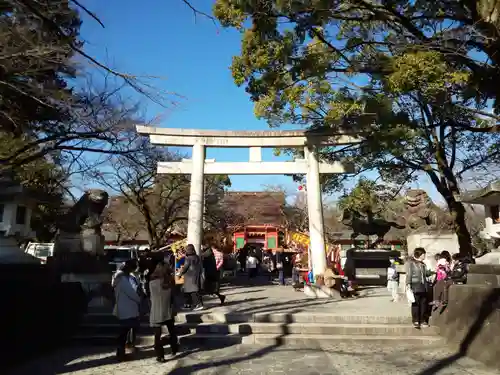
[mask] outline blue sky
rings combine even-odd
[[[141,3],[131,0],[86,0],[85,5],[97,14],[105,26],[104,30],[98,23],[85,16],[81,34],[86,43],[86,51],[101,61],[107,62],[115,69],[132,74],[164,77],[155,82],[157,88],[182,95],[179,105],[168,110],[152,103],[147,103],[147,116],[160,118],[159,125],[164,127],[233,130],[263,130],[268,128],[266,122],[257,120],[253,113],[253,106],[243,88],[237,88],[232,79],[229,68],[232,56],[240,52],[240,34],[234,30],[226,30],[217,26],[211,21],[200,16],[194,17],[193,13],[181,0],[145,1]],[[290,176],[231,176],[232,190],[262,190],[265,185],[285,185],[291,192],[297,188]],[[207,158],[214,158],[220,161],[248,161],[248,149],[208,149]],[[194,0],[192,4],[209,13],[212,1]],[[270,149],[265,151],[263,157],[265,161],[278,161]],[[432,186],[425,183],[419,185],[435,196]]]

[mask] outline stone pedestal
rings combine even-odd
[[[83,231],[81,235],[81,246],[83,251],[93,255],[102,256],[104,253],[105,237],[101,234],[93,232],[95,231],[89,232]]]
[[[73,253],[81,252],[82,248],[81,241],[81,233],[71,233],[61,232],[55,237],[54,248],[54,255]]]
[[[328,287],[324,285],[318,286],[320,285],[304,285],[304,294],[309,297],[317,298],[322,299],[328,299],[335,298],[339,297],[339,292],[332,288],[328,288]]]
[[[112,304],[111,295],[112,291],[111,286],[111,273],[97,273],[99,274],[91,273],[88,274],[64,273],[61,276],[61,282],[76,282],[80,283],[88,299],[87,306],[87,310],[108,312],[112,312]]]
[[[96,274],[107,273],[111,274],[111,269],[108,263],[103,258],[87,253],[79,252],[81,253],[56,253],[49,263],[57,270],[59,274]]]
[[[407,237],[408,255],[412,256],[414,249],[418,247],[423,247],[426,251],[426,264],[430,269],[434,269],[436,265],[436,262],[434,258],[435,255],[445,250],[452,254],[459,252],[459,246],[456,234],[443,232],[425,232],[423,233],[416,233],[412,234]]]
[[[64,254],[85,252],[94,256],[100,256],[104,254],[104,250],[105,240],[103,235],[95,232],[94,230],[84,230],[80,233],[74,233],[60,232],[55,239],[54,254]]]
[[[109,310],[111,307],[111,284],[112,272],[106,260],[90,253],[82,252],[62,252],[54,254],[56,255],[50,260],[49,264],[61,278],[61,282],[65,282],[72,283],[76,282],[80,283],[88,298],[88,308],[102,310]]]

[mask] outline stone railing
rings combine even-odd
[[[470,265],[467,285],[452,285],[449,290],[449,302],[447,308],[442,311],[438,310],[433,313],[432,324],[438,328],[440,335],[444,336],[452,347],[456,348],[456,357],[467,356],[480,361],[490,366],[500,368],[500,266],[494,265]]]
[[[500,287],[500,265],[488,264],[474,264],[469,266],[468,281],[468,285],[480,285],[492,287]]]

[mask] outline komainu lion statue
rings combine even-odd
[[[405,200],[405,209],[406,227],[413,230],[425,228],[428,229],[451,228],[453,222],[451,216],[435,205],[425,191],[420,189],[412,189],[407,191],[407,194]]]
[[[100,231],[102,223],[101,215],[108,202],[108,193],[103,190],[97,189],[93,189],[85,192],[80,199],[76,202],[74,206],[68,210],[65,214],[61,216],[58,225],[58,230],[68,233],[79,233],[84,229],[92,229]]]
[[[72,253],[85,252],[93,254],[98,254],[103,252],[104,241],[101,230],[102,222],[102,214],[108,202],[109,197],[106,191],[98,189],[93,189],[85,192],[75,205],[60,217],[58,224],[58,233],[56,237],[56,246],[55,253]]]

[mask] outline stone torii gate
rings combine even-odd
[[[347,135],[335,135],[310,131],[224,131],[185,129],[159,128],[144,126],[136,126],[137,132],[142,135],[149,135],[151,144],[165,146],[192,146],[192,159],[175,162],[159,162],[157,172],[161,174],[190,174],[191,178],[187,242],[193,244],[198,254],[201,250],[203,230],[204,196],[204,175],[254,175],[265,174],[272,175],[303,174],[307,175],[307,200],[309,223],[311,257],[314,275],[324,274],[326,267],[325,242],[320,178],[320,174],[353,173],[353,167],[340,162],[328,163],[318,162],[318,151],[319,147],[354,143],[358,142],[357,138]],[[249,148],[249,162],[217,162],[213,159],[205,159],[206,147]],[[287,162],[262,162],[262,148],[303,148],[305,158]]]

